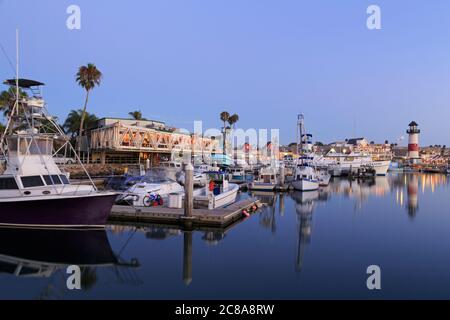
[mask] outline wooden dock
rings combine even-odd
[[[243,210],[246,210],[256,205],[259,209],[262,206],[259,200],[253,198],[249,198],[237,202],[223,208],[213,210],[203,209],[194,209],[191,217],[184,217],[184,209],[175,209],[164,207],[159,207],[137,208],[130,206],[121,206],[117,205],[113,206],[110,216],[110,221],[134,222],[139,223],[159,223],[164,224],[187,225],[194,227],[204,226],[221,227],[225,227],[242,218],[243,218]]]

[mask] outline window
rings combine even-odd
[[[64,184],[69,185],[70,183],[67,177],[68,176],[62,175],[59,176],[61,180],[63,183]]]
[[[47,175],[43,176],[44,179],[46,184],[49,185],[58,185],[62,184],[60,179],[58,175]]]
[[[14,190],[18,189],[17,183],[16,183],[15,179],[11,177],[12,178],[0,178],[0,190]]]
[[[21,177],[22,185],[23,183],[24,188],[36,187],[40,186],[44,186],[41,176],[29,176],[27,177]]]

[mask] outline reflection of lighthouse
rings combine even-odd
[[[418,197],[419,181],[417,175],[411,175],[408,180],[407,186],[408,204],[407,202],[408,213],[411,218],[415,218],[418,208]]]
[[[408,135],[409,133],[408,154],[408,158],[411,163],[414,164],[418,163],[420,159],[419,152],[419,137],[420,131],[418,128],[418,124],[414,121],[412,121],[409,125],[409,129],[407,131]]]

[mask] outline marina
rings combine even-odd
[[[420,5],[402,0],[363,6],[350,2],[290,1],[279,3],[268,1],[152,1],[109,6],[92,1],[80,0],[78,4],[56,5],[51,2],[0,1],[0,182],[0,300],[155,300],[148,307],[150,317],[169,318],[188,316],[260,317],[261,307],[269,306],[277,317],[300,311],[296,303],[288,314],[282,300],[391,300],[450,299],[450,144],[448,132],[449,103],[448,37],[450,4]]]
[[[374,258],[382,265],[387,278],[384,290],[376,294],[377,298],[449,298],[448,287],[450,280],[446,272],[436,272],[450,268],[447,252],[448,245],[446,224],[450,222],[445,208],[450,205],[447,195],[450,189],[450,180],[444,175],[420,173],[401,173],[376,178],[374,183],[344,179],[333,179],[328,188],[311,193],[291,192],[286,193],[262,192],[249,192],[248,196],[254,197],[265,204],[248,219],[236,221],[227,227],[204,226],[187,229],[172,223],[110,221],[105,230],[92,236],[90,230],[79,240],[80,234],[72,235],[63,230],[55,239],[64,239],[66,249],[76,243],[70,250],[59,250],[54,242],[45,240],[56,236],[50,231],[44,239],[25,230],[13,237],[4,229],[0,229],[0,239],[12,244],[0,251],[0,276],[2,287],[0,298],[37,298],[45,292],[47,298],[58,298],[56,289],[64,286],[56,269],[51,273],[35,273],[33,277],[22,277],[11,271],[10,264],[17,265],[24,261],[36,260],[49,267],[51,261],[58,262],[55,267],[62,268],[74,262],[97,268],[88,270],[95,276],[90,286],[81,291],[64,291],[64,299],[189,299],[225,299],[232,293],[238,300],[251,296],[257,299],[304,299],[373,298],[373,294],[360,283],[366,272],[361,272]],[[16,237],[35,241],[12,241]],[[122,264],[117,261],[115,254],[119,253]],[[102,255],[91,251],[103,249]],[[388,249],[379,247],[380,240]],[[16,285],[20,278],[21,291]],[[64,252],[72,259],[64,259]],[[80,249],[82,238],[85,245]],[[120,277],[115,276],[117,267]],[[362,246],[353,246],[356,241]],[[419,280],[425,275],[426,281]]]

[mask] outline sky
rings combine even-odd
[[[15,29],[20,28],[20,76],[45,82],[44,94],[51,112],[63,121],[71,109],[81,108],[84,101],[84,91],[75,83],[75,75],[79,66],[92,61],[104,74],[103,82],[92,94],[88,109],[99,117],[127,117],[129,111],[141,110],[146,118],[162,120],[173,126],[192,129],[194,120],[202,120],[205,128],[220,127],[219,113],[224,110],[241,115],[238,127],[280,129],[281,143],[289,143],[296,140],[296,122],[299,112],[305,115],[307,129],[316,141],[329,142],[352,137],[362,137],[379,142],[387,140],[405,145],[408,140],[401,140],[410,121],[415,120],[422,130],[421,144],[450,144],[450,2],[446,0],[421,1],[415,0],[282,0],[130,0],[126,1],[88,0],[0,0],[0,42],[13,64],[15,60]],[[67,7],[73,3],[81,8],[81,30],[70,30],[66,27]],[[366,25],[367,6],[377,4],[381,10],[381,30],[369,30]],[[14,77],[13,69],[0,51],[0,79]]]

